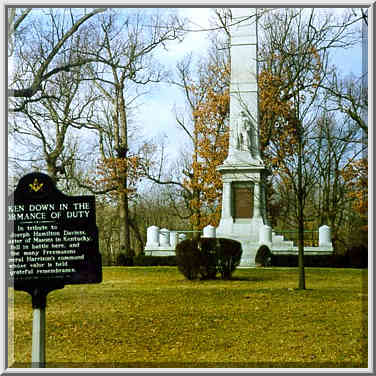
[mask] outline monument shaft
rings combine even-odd
[[[246,266],[254,265],[254,261],[253,248],[258,245],[260,228],[264,226],[265,208],[264,192],[262,179],[265,169],[263,162],[260,156],[259,143],[258,90],[257,45],[257,26],[256,9],[250,8],[232,8],[231,37],[230,51],[231,55],[230,113],[230,137],[228,157],[218,169],[222,175],[223,183],[222,210],[221,220],[216,235],[229,238],[242,242],[243,253],[241,265]]]
[[[230,131],[229,156],[224,163],[243,163],[257,165],[262,165],[259,149],[258,135],[259,131],[258,100],[258,87],[257,78],[258,74],[257,61],[257,25],[255,9],[237,8],[232,8],[231,42],[231,73],[230,96]]]

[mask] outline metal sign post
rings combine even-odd
[[[22,286],[18,289],[29,293],[32,298],[33,317],[32,336],[32,357],[31,368],[45,368],[45,348],[46,326],[46,312],[47,294],[51,291],[64,288],[64,284],[55,284],[48,287],[41,286],[31,287]]]
[[[32,340],[32,361],[31,368],[45,368],[45,308],[33,308],[33,317]]]
[[[45,368],[45,339],[46,317],[45,313],[46,303],[46,297],[47,293],[40,288],[36,288],[33,292],[32,297],[33,318],[32,337],[32,361],[31,368]]]

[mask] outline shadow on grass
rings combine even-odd
[[[262,269],[260,274],[260,270],[258,270],[257,275],[253,274],[249,274],[245,275],[240,271],[240,273],[239,274],[237,270],[229,281],[243,281],[247,282],[248,281],[253,282],[272,281],[278,280],[282,279],[280,273],[276,272],[270,272],[270,270],[266,270],[266,272]]]
[[[257,282],[268,281],[277,279],[279,278],[273,278],[273,276],[266,275],[264,276],[235,276],[228,280],[226,281],[231,282],[240,281],[240,282],[244,281],[245,282]]]
[[[262,277],[250,276],[245,277],[241,276],[232,277],[231,279],[223,279],[217,276],[215,279],[196,279],[188,280],[190,279],[178,280],[173,281],[180,284],[182,283],[189,284],[211,284],[220,282],[223,283],[228,283],[230,284],[234,282],[261,282],[271,280],[274,278],[265,277],[267,278]]]
[[[213,279],[201,279],[199,278],[190,280],[186,278],[173,280],[179,283],[183,282],[192,283],[207,283],[220,282],[224,283],[241,282],[261,282],[281,280],[281,276],[276,273],[266,273],[254,275],[240,275],[235,272],[230,279],[222,279],[218,273],[217,277]]]

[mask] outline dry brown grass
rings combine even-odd
[[[296,290],[298,279],[297,270],[293,268],[249,269],[237,269],[232,281],[189,282],[173,267],[108,267],[103,269],[103,284],[69,286],[49,294],[47,308],[46,358],[48,367],[149,368],[171,367],[176,368],[224,368],[351,367],[367,367],[367,270],[306,268],[307,291]],[[14,322],[14,351],[12,355],[12,336],[9,345],[11,367],[29,367],[31,360],[32,310],[30,296],[23,292],[14,292],[14,306],[11,301],[9,307],[10,326]]]

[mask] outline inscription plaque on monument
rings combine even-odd
[[[253,185],[247,186],[238,186],[234,185],[233,190],[233,198],[234,218],[253,218]]]
[[[98,231],[96,226],[95,207],[95,196],[67,196],[57,189],[49,176],[41,173],[31,173],[20,179],[16,189],[8,198],[8,280],[10,285],[17,289],[28,291],[36,287],[55,287],[60,288],[67,284],[98,283],[102,281],[102,274],[101,257],[98,247]]]

